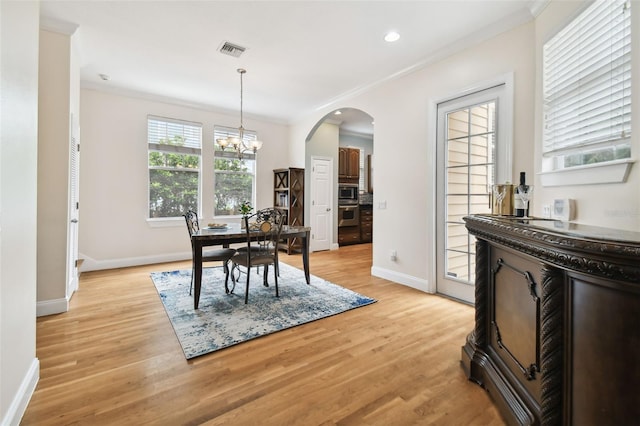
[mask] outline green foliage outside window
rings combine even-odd
[[[217,216],[232,215],[237,215],[241,214],[241,205],[248,200],[252,200],[253,180],[253,171],[255,164],[255,159],[243,159],[241,160],[227,156],[222,151],[216,150],[216,156],[214,161],[215,173],[215,210],[214,214]]]
[[[630,158],[631,152],[630,146],[625,145],[620,147],[608,147],[603,149],[567,155],[564,158],[564,166],[565,168],[583,165],[593,164],[627,158]]]
[[[196,211],[198,206],[198,189],[200,156],[170,152],[156,151],[149,151],[149,180],[150,184],[149,217],[153,218],[172,217],[179,217],[190,209]],[[184,146],[184,137],[175,135],[171,140],[164,139],[159,142],[162,144],[180,146]]]

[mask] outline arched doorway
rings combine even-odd
[[[308,133],[305,143],[305,216],[309,218],[308,222],[314,231],[311,246],[312,251],[335,249],[339,248],[339,241],[344,232],[350,232],[350,243],[372,242],[373,186],[373,140],[374,134],[373,117],[362,110],[351,108],[341,108],[332,111],[319,120]],[[357,151],[358,164],[354,167],[359,171],[357,178],[350,177],[349,183],[357,186],[358,197],[357,210],[363,212],[363,222],[339,231],[340,215],[345,210],[339,201],[338,184],[346,181],[340,172],[341,160],[346,149]]]

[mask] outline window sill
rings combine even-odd
[[[147,219],[147,224],[152,228],[176,227],[181,226],[185,226],[185,221],[183,217],[177,217],[173,218],[151,218]]]
[[[539,173],[540,180],[543,187],[562,186],[583,185],[613,183],[622,183],[626,181],[632,166],[635,161],[631,159],[625,159],[605,163],[573,167],[556,171],[542,172]]]

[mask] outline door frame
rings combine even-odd
[[[334,188],[336,184],[335,181],[334,159],[332,157],[311,155],[310,160],[310,164],[311,170],[309,176],[309,220],[312,231],[316,223],[313,208],[313,200],[312,198],[314,193],[315,179],[314,161],[318,160],[327,161],[329,164],[331,172],[330,175],[329,190],[331,191],[329,199],[330,201],[331,214],[329,216],[329,221],[327,233],[329,237],[329,250],[335,250],[334,243],[336,240],[334,233],[337,212]],[[309,241],[310,252],[314,252],[314,237]]]
[[[67,304],[75,292],[79,287],[79,280],[78,276],[79,268],[78,262],[79,226],[79,204],[80,162],[80,128],[75,115],[71,113],[70,122],[70,127],[71,131],[69,149],[69,160],[68,201],[68,216],[66,260],[66,294]],[[71,169],[75,167],[75,171]]]
[[[437,233],[438,219],[436,209],[438,198],[437,142],[438,104],[446,102],[500,85],[505,84],[505,102],[501,107],[506,109],[506,118],[503,124],[504,144],[502,151],[505,161],[496,166],[497,176],[512,176],[513,158],[513,144],[514,72],[509,72],[475,84],[466,88],[429,100],[427,123],[430,130],[428,137],[428,143],[431,148],[427,161],[427,165],[431,171],[431,178],[428,185],[431,195],[431,204],[433,208],[433,215],[427,215],[429,222],[427,226],[433,236],[430,243],[431,255],[428,261],[430,265],[428,276],[427,292],[435,294],[437,291],[437,280],[438,272],[437,268],[438,242],[436,237]]]

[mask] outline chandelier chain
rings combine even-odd
[[[217,144],[223,151],[229,148],[234,149],[237,153],[238,159],[242,160],[244,151],[251,151],[255,154],[262,146],[262,142],[256,139],[255,139],[248,143],[244,140],[243,111],[243,75],[247,71],[242,68],[238,68],[237,71],[240,75],[240,126],[238,129],[238,137],[229,137],[217,139]]]
[[[247,71],[241,68],[237,70],[240,74],[240,120],[241,122],[240,127],[243,128],[243,74]]]

